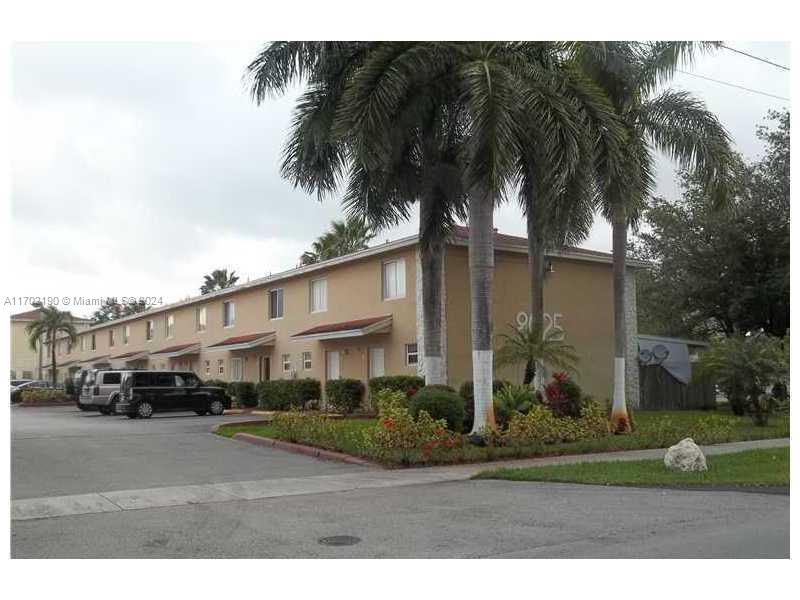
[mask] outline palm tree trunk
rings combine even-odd
[[[626,266],[627,220],[624,207],[619,206],[615,209],[612,219],[613,286],[614,316],[614,380],[611,419],[617,433],[626,433],[631,431],[625,396],[626,383],[625,379],[626,371],[625,361],[627,342],[626,336],[627,332],[625,318],[625,286]]]
[[[442,283],[445,245],[443,239],[430,232],[439,230],[430,222],[437,217],[433,213],[435,198],[429,194],[423,194],[420,203],[420,216],[419,227],[423,322],[423,363],[426,385],[446,384],[444,364],[442,353]]]
[[[486,427],[495,427],[492,385],[493,358],[492,343],[493,328],[492,295],[494,260],[493,198],[485,193],[474,193],[469,200],[469,255],[471,298],[471,330],[474,396],[474,422],[471,434],[477,434]]]
[[[530,314],[529,327],[533,330],[543,331],[544,293],[544,245],[542,237],[537,230],[533,208],[529,206],[527,213],[528,259],[530,286]],[[528,385],[534,380],[538,366],[535,361],[529,361],[526,367],[524,384]]]

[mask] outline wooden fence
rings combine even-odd
[[[667,410],[712,409],[716,407],[716,395],[713,381],[706,379],[694,379],[687,385],[680,382],[659,365],[639,366],[640,394],[640,410]]]

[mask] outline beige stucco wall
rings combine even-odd
[[[558,313],[557,323],[565,330],[565,341],[575,347],[580,357],[579,372],[575,378],[587,393],[600,400],[610,397],[612,386],[613,346],[612,291],[611,265],[607,264],[554,257],[552,261],[554,272],[546,275],[544,295],[545,314]],[[451,385],[457,387],[465,380],[471,379],[470,305],[468,256],[467,247],[452,247],[448,249],[446,272],[448,295],[447,299],[448,365]],[[522,311],[529,313],[529,282],[526,254],[497,251],[494,281],[494,319],[495,347],[500,346],[499,334],[510,332],[509,325],[516,323],[517,314]],[[519,383],[523,380],[523,367],[500,369],[495,376]]]
[[[11,373],[12,378],[23,378],[23,376],[34,378],[38,378],[39,351],[31,348],[28,341],[28,336],[25,330],[30,321],[18,321],[12,320],[10,324],[10,329],[11,345],[10,349]]]

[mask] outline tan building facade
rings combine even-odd
[[[71,349],[61,339],[56,353],[60,377],[80,368],[102,367],[192,370],[202,378],[259,382],[272,379],[311,377],[320,380],[354,378],[364,381],[379,375],[422,374],[422,316],[420,306],[418,239],[413,236],[317,264],[302,267],[85,329]],[[545,280],[545,322],[564,332],[565,340],[575,346],[581,358],[578,379],[585,391],[600,399],[610,397],[613,371],[613,335],[611,257],[607,254],[571,248],[549,257],[552,267]],[[446,249],[444,288],[445,367],[450,385],[456,386],[471,378],[470,303],[466,230],[459,229]],[[529,304],[526,239],[497,234],[494,310],[494,327],[497,335],[524,324]],[[520,382],[522,369],[505,369],[496,376]]]

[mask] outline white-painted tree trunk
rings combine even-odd
[[[475,407],[475,415],[472,433],[477,433],[487,426],[494,426],[493,412],[493,350],[473,350],[472,355],[473,377],[473,388]]]

